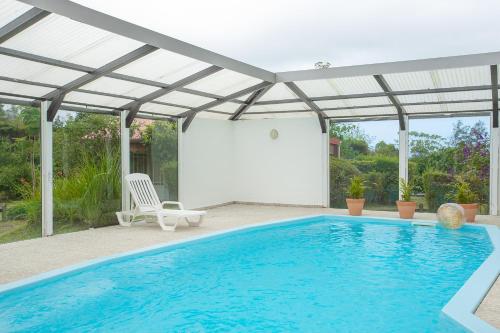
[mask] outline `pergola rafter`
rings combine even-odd
[[[382,75],[374,75],[375,79],[382,89],[387,95],[387,96],[397,111],[399,123],[400,130],[406,130],[406,126],[404,118],[405,112],[399,100],[396,96],[392,94],[392,90],[389,85],[385,79]]]
[[[179,116],[187,118],[183,121],[182,130],[184,133],[189,127],[195,116],[200,112],[210,108],[215,107],[222,104],[230,101],[233,99],[246,95],[255,91],[260,90],[272,84],[273,83],[264,81],[260,83],[244,89],[231,94],[225,97],[205,104],[187,111],[179,115]]]
[[[223,68],[214,65],[191,75],[180,80],[172,84],[167,88],[162,88],[144,96],[135,101],[122,106],[123,109],[131,109],[126,119],[126,126],[130,127],[134,118],[143,104],[150,102],[156,99],[174,91],[178,90],[178,89],[207,77],[213,74],[222,70]]]
[[[0,44],[6,41],[20,32],[28,28],[43,19],[51,13],[46,11],[35,7],[29,10],[18,17],[1,28],[0,29]]]
[[[499,123],[498,94],[498,66],[493,64],[490,68],[491,75],[492,91],[492,127],[494,128],[498,128]]]
[[[326,114],[312,101],[309,98],[295,83],[291,82],[285,82],[286,86],[304,103],[307,105],[317,114],[321,129],[322,133],[327,133],[325,118],[326,118]]]
[[[241,105],[234,114],[232,114],[230,118],[228,119],[233,121],[237,120],[253,105],[261,98],[272,88],[273,84],[272,84],[260,90],[256,91],[249,96],[245,102],[245,104]]]

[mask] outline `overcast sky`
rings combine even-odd
[[[337,66],[496,51],[500,51],[500,0],[420,0],[416,1],[392,0],[223,0],[192,0],[170,1],[148,0],[75,0],[81,4],[182,40],[272,71],[280,71],[312,68],[315,62],[321,60],[328,61]]]
[[[171,1],[149,0],[76,0],[78,3],[210,50],[272,71],[283,71],[313,68],[316,61],[328,61],[337,66],[404,60],[485,52],[500,51],[500,0],[405,0],[244,0],[191,0]],[[414,121],[412,130],[434,133],[447,137],[452,129],[453,119]],[[391,142],[397,139],[397,125],[394,121],[394,131],[387,131],[388,124],[384,122],[370,122],[359,125],[376,140]],[[465,123],[471,124],[478,119],[468,118]]]

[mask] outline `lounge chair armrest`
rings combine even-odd
[[[180,210],[184,210],[184,207],[182,203],[177,201],[166,201],[162,202],[162,208],[165,205],[177,205]]]

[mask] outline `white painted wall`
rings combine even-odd
[[[181,134],[179,154],[180,166],[180,199],[189,208],[202,207],[234,201],[324,206],[328,201],[328,170],[327,161],[328,151],[327,136],[322,134],[317,119],[280,119],[239,121],[235,122],[199,118],[194,121],[186,133]],[[277,140],[270,139],[270,131],[274,128],[280,132]]]
[[[235,188],[235,200],[249,202],[312,205],[323,205],[324,197],[323,191],[327,184],[324,175],[322,149],[323,136],[317,118],[308,118],[306,119],[277,119],[242,121],[235,122]],[[278,130],[280,136],[275,140],[270,139],[270,131],[274,128]]]
[[[196,118],[185,133],[179,130],[179,199],[188,208],[196,208],[210,206],[233,201],[233,185],[234,179],[233,167],[234,163],[233,124],[229,121]]]

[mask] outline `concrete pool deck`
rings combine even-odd
[[[71,233],[5,244],[0,245],[0,284],[11,282],[56,269],[90,260],[156,245],[180,240],[196,236],[248,225],[270,221],[319,214],[332,214],[345,215],[347,210],[318,208],[244,204],[233,204],[210,209],[201,228],[190,228],[184,224],[180,224],[176,232],[162,232],[157,224],[146,224],[129,227],[114,226]],[[475,314],[500,329],[500,279],[497,280]],[[485,224],[500,226],[500,217],[484,216],[478,216],[477,222]],[[397,212],[365,211],[365,216],[388,217],[398,217]],[[417,213],[415,219],[435,219],[435,214],[427,213]]]

